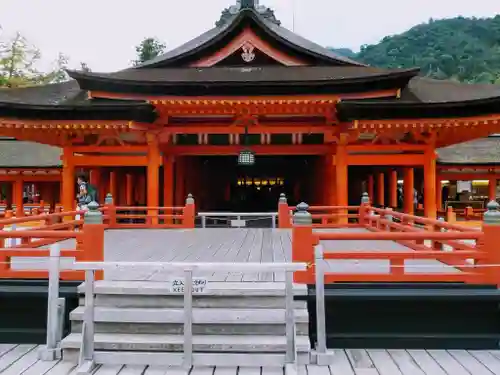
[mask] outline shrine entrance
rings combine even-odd
[[[216,211],[245,212],[276,212],[280,193],[285,193],[292,205],[311,196],[314,180],[314,168],[320,157],[310,156],[257,156],[255,165],[238,165],[237,156],[207,156],[201,158],[201,176],[200,187],[203,191],[202,204],[201,210]]]

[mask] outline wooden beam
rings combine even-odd
[[[0,174],[0,182],[13,182],[17,181],[22,180],[26,182],[58,182],[62,179],[60,174],[40,174],[36,175],[24,174],[12,174],[6,175]]]
[[[111,155],[103,156],[90,156],[73,156],[72,161],[73,165],[80,167],[86,166],[91,167],[109,167],[114,166],[118,167],[127,166],[148,166],[148,161],[147,156],[109,156]]]
[[[347,148],[349,152],[362,152],[366,153],[373,152],[379,153],[401,151],[420,151],[424,152],[426,148],[426,145],[412,144],[407,144],[385,145],[363,144],[356,144],[354,145],[348,145]]]
[[[244,149],[249,149],[258,155],[322,155],[331,152],[331,145],[255,145],[251,146],[235,145],[218,146],[210,145],[199,145],[195,146],[169,146],[163,150],[170,155],[236,155]]]
[[[74,153],[119,153],[123,154],[124,153],[147,153],[148,147],[145,145],[135,145],[113,146],[95,146],[89,145],[91,146],[73,146],[72,149]]]
[[[364,155],[349,155],[347,159],[350,166],[372,166],[376,165],[391,166],[418,166],[423,165],[425,159],[423,154],[366,154]]]

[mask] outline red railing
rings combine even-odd
[[[189,195],[184,206],[180,207],[138,207],[116,206],[110,201],[104,206],[103,211],[108,217],[107,223],[110,229],[143,228],[143,229],[180,228],[194,228],[196,212],[193,196]]]
[[[81,217],[84,213],[80,211],[73,211],[71,212],[57,213],[6,219],[0,220],[0,240],[0,278],[10,278],[43,279],[48,277],[48,271],[44,270],[28,269],[30,264],[39,263],[43,264],[43,258],[49,257],[49,250],[40,247],[66,240],[74,240],[74,244],[64,245],[60,256],[73,258],[77,261],[102,261],[104,254],[104,224],[85,224]],[[66,271],[60,276],[65,280],[83,280],[84,274],[80,271]]]
[[[314,231],[313,214],[309,214],[307,205],[299,205],[293,218],[296,223],[292,225],[293,230],[292,241],[292,256],[294,261],[309,263],[309,270],[295,273],[295,282],[313,284],[315,269],[314,247],[321,244],[324,248],[322,261],[336,261],[339,267],[339,261],[363,262],[368,268],[360,272],[359,268],[346,272],[336,272],[326,271],[325,282],[453,282],[500,284],[500,274],[497,269],[500,264],[500,252],[496,251],[495,239],[500,228],[500,224],[484,223],[482,231],[442,221],[372,207],[368,204],[358,205],[358,214],[349,219],[358,222],[353,225],[367,230],[363,232],[328,232]],[[345,241],[373,241],[373,248],[370,242],[368,250],[342,250]],[[409,260],[434,260],[437,264],[416,266],[423,272],[408,272],[413,266],[404,264]],[[376,241],[394,241],[406,247],[393,250],[378,245]],[[369,268],[367,260],[380,260],[381,264]],[[335,241],[336,249],[327,249],[333,243],[324,241]],[[443,270],[435,270],[429,271],[429,267],[439,267]],[[324,225],[333,228],[339,225]],[[336,207],[330,207],[329,210],[334,211]]]

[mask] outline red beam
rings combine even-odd
[[[252,146],[234,145],[219,146],[209,145],[199,145],[197,146],[170,146],[164,149],[166,152],[177,155],[236,155],[244,149],[249,149],[257,155],[319,155],[328,153],[333,151],[332,146],[328,145],[256,145]]]

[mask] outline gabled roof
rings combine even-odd
[[[285,48],[290,52],[306,58],[314,65],[357,66],[364,66],[366,65],[337,54],[332,51],[302,37],[281,26],[255,9],[243,8],[233,14],[228,15],[223,22],[192,40],[170,51],[140,65],[132,69],[175,67],[187,66],[201,57],[217,50],[240,32],[244,26],[250,26],[255,29],[257,33],[265,37],[280,48]]]
[[[128,70],[112,73],[97,73],[74,71],[68,71],[69,76],[77,80],[82,89],[94,91],[134,93],[157,95],[257,95],[315,93],[345,93],[392,89],[406,86],[409,80],[418,74],[418,69],[400,69],[390,70],[359,66],[266,66],[262,67],[219,67],[197,68],[163,68]]]

